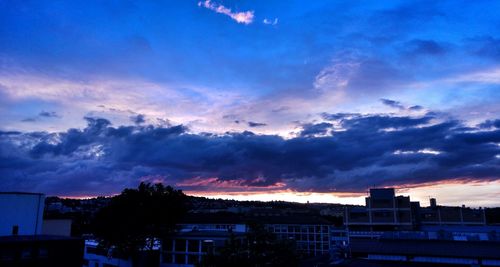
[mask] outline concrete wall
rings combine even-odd
[[[18,226],[18,235],[30,235],[41,234],[44,205],[44,200],[45,198],[43,194],[25,193],[4,193],[0,192],[0,236],[5,236],[12,235],[13,226]]]
[[[47,235],[70,236],[71,236],[71,230],[72,220],[70,219],[51,219],[49,220],[43,220],[42,234]]]

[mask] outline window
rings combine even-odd
[[[197,240],[188,240],[188,252],[198,252],[199,250],[199,241]]]
[[[213,253],[214,245],[214,241],[212,240],[204,240],[202,244],[202,252],[209,253]]]
[[[12,235],[18,235],[19,230],[19,226],[18,225],[14,225],[12,228]]]
[[[175,263],[178,264],[185,264],[185,254],[176,254],[175,257]]]
[[[175,251],[178,251],[182,252],[186,251],[186,240],[182,239],[179,239],[175,240]]]
[[[46,248],[40,248],[38,254],[39,258],[47,258],[48,256],[48,249]]]
[[[163,245],[163,250],[166,251],[172,251],[173,247],[173,240],[166,240]]]
[[[31,249],[23,249],[21,252],[21,259],[30,259],[32,257],[32,253]]]
[[[188,255],[188,264],[197,264],[198,262],[198,255]]]
[[[164,253],[163,255],[163,259],[162,259],[164,263],[172,263],[173,261],[173,255],[170,253]]]

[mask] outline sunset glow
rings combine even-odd
[[[500,24],[499,1],[478,1],[458,4],[454,1],[425,2],[389,1],[258,1],[194,0],[173,3],[141,1],[115,1],[105,5],[94,1],[73,2],[43,1],[0,1],[0,191],[24,191],[79,198],[117,194],[124,188],[134,188],[141,182],[168,184],[197,196],[245,200],[315,202],[363,204],[367,189],[374,187],[393,187],[426,205],[430,196],[447,205],[490,206],[500,205]]]

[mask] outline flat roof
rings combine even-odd
[[[70,240],[83,240],[82,238],[53,235],[11,235],[7,236],[0,236],[0,243],[23,242],[44,241],[49,241]]]
[[[39,193],[27,192],[0,192],[0,195],[44,195],[43,193]]]
[[[210,213],[206,214],[196,213],[190,213],[180,220],[180,224],[246,224],[250,222],[255,222],[265,224],[273,224],[318,225],[331,225],[332,223],[325,219],[314,215],[290,215],[268,216],[251,216],[229,213]]]
[[[460,241],[438,240],[384,240],[352,239],[350,243],[352,252],[356,253],[379,254],[398,255],[425,256],[446,257],[473,258],[481,258],[500,259],[500,242],[484,241]]]

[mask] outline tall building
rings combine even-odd
[[[285,214],[274,210],[261,210],[246,215],[229,213],[191,214],[185,217],[179,226],[179,230],[168,240],[163,243],[162,266],[194,266],[208,255],[213,254],[225,246],[230,239],[243,245],[247,244],[247,236],[252,224],[262,225],[266,231],[274,235],[277,240],[287,240],[295,244],[297,253],[310,257],[325,255],[329,255],[331,248],[331,223],[319,217],[308,215]]]
[[[493,225],[486,225],[485,210],[468,208],[464,206],[458,207],[438,206],[436,199],[430,199],[429,207],[420,207],[420,203],[410,201],[410,197],[404,196],[396,196],[394,188],[383,188],[379,189],[371,189],[365,207],[354,207],[346,208],[344,221],[349,239],[349,251],[352,257],[385,262],[401,262],[405,264],[453,264],[475,266],[500,266],[500,237],[500,227]]]
[[[8,192],[0,192],[0,236],[19,235],[37,235],[41,234],[42,230],[44,203],[45,195],[38,193]]]
[[[410,230],[414,229],[415,215],[412,211],[412,204],[409,197],[405,196],[395,196],[395,192],[394,188],[381,188],[379,189],[370,189],[370,196],[365,198],[366,206],[364,207],[354,207],[346,209],[345,223],[351,230],[368,231]]]
[[[37,193],[5,192],[0,192],[0,266],[5,267],[16,267],[20,266],[29,267],[81,267],[83,262],[83,254],[84,244],[82,239],[64,236],[48,235],[42,235],[44,203],[44,195]]]
[[[420,202],[412,202],[409,196],[396,196],[394,188],[376,188],[370,190],[370,195],[365,199],[367,204],[363,207],[352,207],[346,208],[346,213],[344,217],[344,222],[351,232],[359,232],[360,236],[364,233],[368,236],[378,232],[379,233],[386,231],[404,231],[419,230],[422,226],[431,225],[486,225],[486,219],[484,209],[474,209],[463,206],[459,207],[438,206],[436,199],[430,199],[430,207],[420,207]]]

